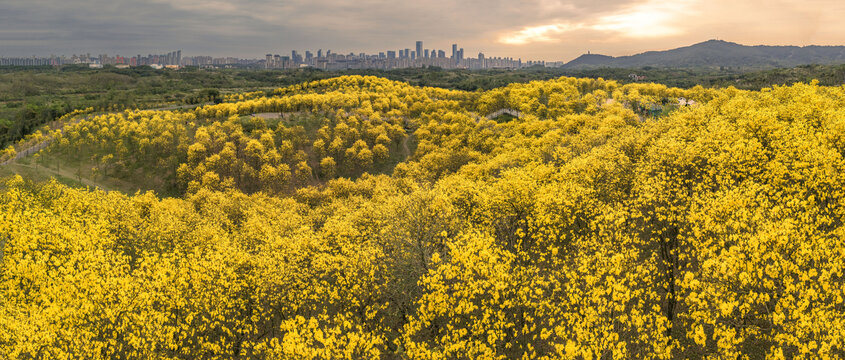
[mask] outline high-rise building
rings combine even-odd
[[[425,49],[424,52],[424,58],[430,58],[430,51],[429,49]]]
[[[322,58],[323,56],[322,49],[318,49],[317,54],[317,58]]]
[[[438,50],[437,53],[437,57],[440,58],[445,58],[446,56],[446,54],[444,50]]]
[[[417,52],[415,51],[411,51],[411,53],[410,57],[412,60],[416,59],[416,56]]]
[[[417,58],[421,58],[423,54],[423,42],[421,41],[416,41],[416,56]]]
[[[457,44],[452,44],[452,53],[451,57],[453,60],[457,60]]]
[[[396,57],[396,52],[394,51],[387,51],[387,58],[390,59],[395,59]]]

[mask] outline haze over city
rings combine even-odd
[[[154,53],[163,49],[183,49],[185,53],[258,58],[269,52],[284,52],[293,49],[331,49],[337,52],[376,52],[407,47],[414,40],[422,39],[433,48],[446,49],[453,43],[465,44],[468,52],[482,52],[494,56],[553,61],[568,61],[587,51],[617,56],[672,48],[714,38],[719,38],[750,45],[832,45],[841,43],[845,25],[840,19],[845,12],[845,3],[833,0],[797,1],[778,1],[776,5],[769,1],[686,0],[667,2],[645,1],[506,1],[494,0],[403,2],[368,0],[352,2],[334,0],[288,1],[251,0],[238,2],[187,0],[112,1],[92,0],[70,2],[54,0],[0,3],[0,56],[22,56],[81,53]]]

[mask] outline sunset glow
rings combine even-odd
[[[560,40],[556,37],[564,33],[584,27],[580,24],[576,25],[562,24],[552,24],[550,25],[544,25],[525,28],[510,34],[503,35],[499,41],[502,43],[512,45],[520,45],[535,42],[555,42]]]
[[[694,8],[695,0],[674,2],[670,4],[652,1],[631,6],[614,13],[598,17],[594,22],[573,24],[564,22],[527,27],[501,35],[499,39],[499,43],[511,45],[522,45],[539,42],[558,42],[561,35],[578,30],[591,30],[615,37],[642,38],[655,38],[679,35],[685,32],[682,26],[684,17],[695,13]]]
[[[677,1],[670,4],[659,2],[652,2],[639,4],[616,14],[601,17],[591,28],[600,31],[615,32],[627,37],[640,38],[653,38],[671,36],[684,33],[682,26],[683,17],[691,13],[691,7],[695,4],[691,1]]]

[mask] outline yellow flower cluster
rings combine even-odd
[[[49,151],[80,160],[92,156],[113,174],[138,174],[140,169],[181,190],[180,198],[161,198],[151,192],[132,195],[70,188],[54,182],[36,184],[15,176],[0,191],[0,355],[7,358],[320,359],[497,359],[844,358],[845,350],[845,87],[821,87],[814,83],[752,91],[695,88],[684,90],[649,84],[619,85],[612,81],[564,78],[473,93],[411,86],[378,78],[349,76],[230,98],[231,102],[180,112],[130,111],[101,115],[66,129]],[[295,114],[294,122],[274,124],[245,116],[259,111]],[[497,122],[485,116],[503,108],[521,112],[519,118]],[[391,171],[369,171],[398,153],[398,165]],[[660,115],[637,111],[643,107],[662,107]],[[679,105],[679,98],[694,100],[694,106]]]

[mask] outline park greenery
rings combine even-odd
[[[472,91],[409,84],[380,77],[352,75],[298,83],[269,90],[222,93],[222,103],[177,110],[99,109],[67,115],[58,126],[43,127],[2,151],[0,162],[41,143],[47,146],[27,161],[47,172],[69,167],[96,180],[114,179],[139,185],[134,191],[110,191],[10,176],[0,192],[0,354],[13,359],[243,359],[670,359],[674,358],[805,359],[845,357],[845,226],[845,87],[811,82],[749,90],[697,86],[684,89],[653,83],[621,83],[613,80],[564,77]],[[487,118],[505,108],[508,116]]]

